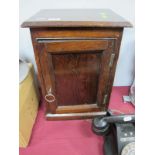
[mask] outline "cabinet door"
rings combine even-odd
[[[52,113],[72,113],[102,111],[105,107],[108,101],[109,95],[107,91],[108,89],[108,83],[110,71],[111,62],[114,57],[114,53],[112,53],[113,44],[114,40],[98,39],[86,39],[88,38],[80,39],[76,38],[72,39],[59,39],[41,38],[37,38],[38,46],[40,50],[39,59],[46,93],[45,98],[47,105],[48,110]]]

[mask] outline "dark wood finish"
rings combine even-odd
[[[108,9],[77,9],[71,10],[73,9],[68,9],[66,10],[42,10],[38,13],[22,24],[22,27],[131,27],[131,24],[121,17],[112,11]]]
[[[54,21],[50,21],[47,25],[47,20],[37,21],[43,12],[43,16],[54,18],[54,15],[58,14],[62,15],[62,11],[58,10],[51,11],[47,10],[40,13],[31,19],[31,24],[27,21],[22,25],[30,27],[36,62],[38,69],[38,75],[43,95],[51,94],[55,96],[48,96],[48,99],[56,99],[51,103],[50,101],[46,101],[46,117],[48,120],[71,119],[89,118],[105,114],[108,105],[116,67],[122,35],[123,29],[127,22],[126,22],[121,18],[109,11],[105,10],[109,18],[101,23],[100,27],[97,26],[98,24],[97,20],[101,20],[99,16],[95,21],[95,18],[102,10],[92,10],[96,15],[90,18],[89,24],[93,22],[94,26],[90,27],[85,21],[85,16],[80,20],[80,16],[76,16],[72,23],[66,21],[73,18],[68,14],[64,14],[64,21],[59,21],[63,26],[57,25],[58,23]],[[84,25],[79,27],[78,20],[83,22]],[[122,20],[123,24],[121,26],[117,23]],[[70,10],[65,12],[68,13],[73,11]],[[75,10],[76,14],[79,10]],[[113,18],[113,22],[109,20]],[[87,11],[87,13],[91,10]]]
[[[64,106],[65,105],[70,105],[89,104],[93,104],[95,101],[96,103],[97,85],[98,78],[100,71],[100,67],[101,57],[102,53],[100,52],[101,53],[75,54],[71,54],[55,55],[51,56],[53,59],[54,71],[56,87],[57,100],[59,104],[60,105]]]
[[[106,49],[107,45],[108,47],[108,43],[107,41],[97,40],[87,40],[83,41],[79,40],[63,41],[59,40],[61,41],[57,42],[58,41],[54,42],[45,44],[46,48],[47,51],[50,52],[57,54],[62,53],[67,53],[65,52],[70,53],[68,52],[75,53],[88,52],[97,50],[99,50],[97,51]]]
[[[97,104],[90,104],[92,105],[85,104],[87,105],[81,105],[83,106],[79,105],[64,106],[59,106],[56,111],[57,114],[70,113],[72,111],[74,113],[79,113],[79,111],[82,112],[99,112],[100,111]]]

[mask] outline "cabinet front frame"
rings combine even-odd
[[[54,113],[55,113],[55,117],[60,114],[62,117],[66,117],[61,115],[64,114],[70,113],[71,114],[78,113],[83,113],[83,117],[86,114],[84,113],[94,112],[96,113],[95,115],[98,115],[98,112],[105,112],[106,108],[107,108],[111,91],[112,83],[113,83],[114,73],[118,57],[119,48],[121,40],[122,29],[117,31],[113,31],[116,33],[112,33],[117,36],[115,36],[111,35],[111,37],[103,35],[103,38],[92,35],[92,38],[90,35],[91,31],[90,33],[86,32],[86,34],[84,37],[82,33],[82,38],[79,34],[79,37],[64,37],[65,31],[63,32],[62,37],[56,35],[57,37],[50,35],[49,37],[49,32],[46,33],[43,33],[44,30],[40,31],[40,28],[37,34],[36,28],[35,30],[31,30],[33,44],[38,71],[40,72],[39,79],[39,80],[41,84],[43,95],[47,93],[46,87],[43,81],[43,76],[45,75],[41,75],[42,71],[40,62],[39,58],[39,54],[40,50],[42,47],[40,47],[41,40],[44,39],[45,42],[49,42],[49,39],[58,40],[100,40],[104,40],[108,41],[109,45],[109,49],[111,50],[111,53],[115,53],[116,54],[114,62],[114,65],[110,68],[109,73],[109,77],[108,79],[106,92],[108,95],[108,97],[106,105],[102,107],[102,106],[96,104],[88,105],[83,105],[67,106],[63,106],[49,105],[50,104],[46,103],[46,117],[52,117],[48,115],[52,114],[54,117]],[[53,34],[59,34],[59,32],[52,31],[50,31],[51,33],[53,32]],[[108,34],[107,29],[104,34]],[[74,31],[73,31],[71,36],[74,36]],[[46,35],[40,35],[40,32]],[[109,31],[110,35],[111,33],[111,28]],[[75,114],[76,115],[72,117],[74,118],[75,117],[78,115]],[[89,116],[93,116],[94,114],[92,113],[93,114]],[[78,116],[81,118],[82,118],[82,116]],[[95,34],[95,32],[91,33],[94,34]],[[47,33],[48,33],[48,37],[47,38]],[[89,34],[88,36],[86,35]]]

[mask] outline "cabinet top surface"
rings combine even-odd
[[[131,27],[132,25],[127,21],[123,18],[112,11],[108,9],[69,9],[57,10],[53,9],[55,10],[42,10],[40,11],[29,19],[27,21],[23,22],[22,27],[46,27]]]

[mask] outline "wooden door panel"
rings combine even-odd
[[[53,61],[53,69],[55,77],[55,81],[57,98],[58,104],[62,106],[67,105],[91,104],[97,103],[96,102],[97,98],[98,80],[99,77],[101,60],[102,52],[95,52],[93,53],[72,54],[68,54],[54,55],[56,54],[51,55],[52,63]]]
[[[53,113],[55,113],[57,106],[57,101],[55,98],[53,101],[53,97],[49,94],[55,95],[53,96],[56,96],[55,91],[55,82],[53,74],[51,74],[52,70],[52,62],[49,62],[49,60],[48,53],[46,52],[44,44],[39,44],[37,45],[40,50],[39,55],[39,59],[41,67],[41,72],[42,72],[44,87],[45,85],[44,99],[49,100],[49,102],[47,102],[49,110]],[[52,101],[52,105],[50,101],[50,99]]]
[[[105,107],[106,103],[107,105],[108,99],[110,96],[108,89],[108,85],[110,74],[111,66],[110,66],[112,58],[114,59],[115,58],[115,54],[111,52],[113,52],[113,46],[114,40],[110,41],[109,40],[109,44],[107,49],[102,53],[101,64],[100,73],[98,85],[97,102],[99,107]]]
[[[44,82],[46,89],[47,95],[50,89],[55,98],[55,101],[51,103],[48,103],[52,113],[74,112],[79,112],[77,111],[85,112],[96,111],[100,111],[103,107],[104,96],[106,92],[109,75],[109,62],[112,50],[111,48],[111,40],[104,40],[100,39],[102,40],[97,40],[99,44],[96,46],[96,40],[86,41],[82,40],[81,42],[78,40],[77,42],[69,40],[71,47],[67,47],[63,42],[56,41],[60,43],[61,47],[58,46],[58,44],[53,44],[53,41],[49,42],[43,42],[37,43],[40,45],[40,49],[42,49],[40,56],[40,62],[42,70]],[[76,46],[75,42],[78,43],[82,43],[83,47],[78,44]],[[87,47],[92,47],[92,50],[85,48]],[[88,41],[90,43],[87,45]],[[59,51],[58,53],[55,51]]]

